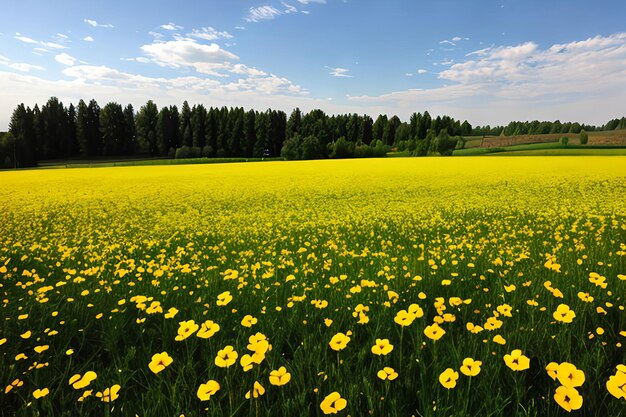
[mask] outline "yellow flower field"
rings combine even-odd
[[[0,172],[0,282],[2,322],[0,328],[0,414],[10,416],[65,416],[86,415],[139,416],[308,415],[475,416],[545,415],[626,416],[626,157],[470,157],[466,158],[415,158],[42,170]]]

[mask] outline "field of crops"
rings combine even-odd
[[[533,415],[626,416],[626,157],[468,157],[259,163],[46,170],[0,172],[0,300],[0,416],[291,416],[332,414],[358,416],[488,416]]]

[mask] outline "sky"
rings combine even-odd
[[[95,98],[101,106],[111,101],[138,108],[151,98],[158,106],[181,105],[183,101],[208,106],[240,106],[261,111],[270,108],[291,112],[296,106],[305,112],[318,107],[330,114],[348,113],[397,115],[406,122],[412,113],[427,111],[432,115],[446,115],[478,125],[503,125],[512,120],[559,120],[601,125],[611,119],[626,116],[626,1],[620,0],[282,0],[146,1],[25,0],[5,3],[0,16],[0,131],[6,130],[13,110],[20,102],[32,107],[54,95],[67,104]]]

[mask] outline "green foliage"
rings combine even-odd
[[[586,145],[588,142],[588,135],[586,131],[585,130],[581,130],[580,135],[580,144],[582,145]]]
[[[355,147],[354,143],[347,141],[345,137],[342,136],[335,141],[332,148],[332,152],[330,153],[330,157],[336,159],[349,158],[354,157],[354,147]]]
[[[560,140],[560,143],[565,146],[567,146],[569,141],[569,138],[566,136],[562,136]]]
[[[287,160],[296,160],[301,159],[301,151],[302,141],[298,133],[294,133],[290,138],[285,141],[281,150],[281,156]]]
[[[322,157],[323,153],[322,147],[319,140],[316,136],[311,135],[304,138],[302,142],[301,149],[301,159],[305,160],[314,159],[318,159]]]

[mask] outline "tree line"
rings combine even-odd
[[[176,106],[165,106],[160,109],[151,99],[137,111],[130,104],[124,107],[116,102],[110,102],[101,108],[93,98],[88,103],[81,99],[75,107],[71,102],[67,107],[54,96],[40,107],[36,104],[32,109],[20,103],[13,112],[8,133],[0,134],[0,163],[2,167],[33,166],[39,161],[82,158],[145,157],[191,158],[196,157],[232,157],[255,158],[282,156],[287,159],[308,159],[383,156],[392,148],[416,155],[449,154],[463,142],[463,137],[474,135],[507,135],[553,133],[578,133],[582,130],[592,131],[600,128],[575,123],[547,122],[512,122],[506,126],[471,126],[470,122],[456,120],[448,116],[432,117],[428,112],[412,114],[408,122],[403,122],[396,116],[379,115],[374,121],[370,116],[357,114],[329,115],[318,109],[305,113],[296,108],[288,117],[284,111],[269,109],[263,112],[236,107],[206,107],[201,104],[190,106],[186,100],[180,109]],[[626,128],[626,118],[611,120],[604,128]]]

